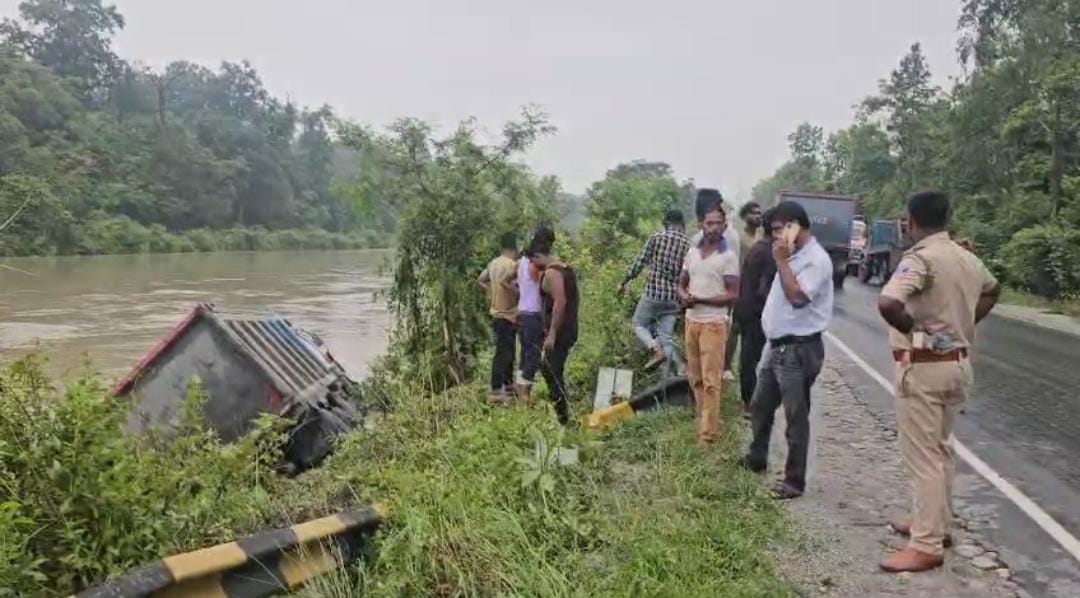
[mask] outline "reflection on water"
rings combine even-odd
[[[322,337],[338,360],[356,377],[364,376],[367,362],[384,352],[390,317],[379,293],[388,282],[380,273],[390,254],[380,251],[344,251],[336,252],[276,252],[38,258],[9,259],[5,263],[35,276],[0,268],[0,353],[5,361],[41,345],[50,361],[50,371],[65,378],[80,372],[88,357],[93,368],[111,379],[125,373],[198,302],[210,302],[227,311],[258,312],[269,309]]]

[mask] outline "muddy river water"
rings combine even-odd
[[[379,251],[342,251],[334,252],[279,252],[33,258],[5,259],[0,270],[0,361],[4,362],[38,348],[48,359],[50,373],[65,379],[79,375],[88,366],[111,381],[124,374],[198,303],[209,302],[224,310],[260,313],[272,311],[321,336],[334,354],[354,376],[363,377],[367,363],[386,349],[389,315],[381,295],[389,280],[383,275],[390,253]]]

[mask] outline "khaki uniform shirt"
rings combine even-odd
[[[970,348],[975,342],[975,308],[981,295],[997,286],[997,281],[980,259],[951,240],[946,232],[941,232],[927,237],[905,252],[894,274],[882,291],[881,295],[902,301],[915,321],[915,331],[924,331],[927,335],[945,331],[953,335],[955,348]],[[927,347],[912,347],[912,338],[888,326],[891,348],[902,350]]]
[[[517,276],[518,266],[516,260],[503,256],[499,256],[492,261],[479,277],[479,281],[489,285],[491,298],[490,311],[491,316],[511,321],[516,319],[518,296],[512,285]]]

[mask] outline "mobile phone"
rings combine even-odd
[[[790,247],[794,247],[796,240],[802,229],[801,225],[796,222],[789,222],[784,227],[782,231],[782,237],[789,246]]]

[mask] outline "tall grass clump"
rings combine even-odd
[[[393,400],[390,410],[373,430],[350,436],[337,455],[290,490],[294,500],[308,504],[383,503],[391,515],[363,558],[348,570],[315,582],[311,596],[481,595],[571,596],[576,595],[783,596],[790,594],[770,564],[766,545],[783,530],[783,517],[750,475],[738,469],[731,458],[742,441],[737,430],[730,430],[713,450],[700,450],[693,440],[689,411],[675,408],[644,416],[606,435],[559,428],[547,404],[494,409],[485,404],[481,385],[469,385],[435,395],[421,393]],[[556,448],[573,445],[580,451],[577,464],[559,465]]]
[[[263,524],[272,512],[270,496],[277,481],[270,472],[277,458],[280,427],[272,420],[261,421],[250,436],[226,446],[201,423],[201,395],[195,390],[188,401],[182,422],[170,441],[152,438],[137,439],[124,433],[128,410],[93,379],[78,380],[60,392],[43,375],[40,360],[33,356],[0,370],[0,596],[65,595],[158,557],[223,541]]]

